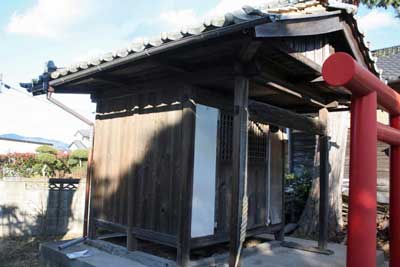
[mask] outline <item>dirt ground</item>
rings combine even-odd
[[[4,239],[0,239],[0,267],[35,267],[39,266],[38,260],[39,244],[40,243],[39,239],[33,238],[8,238]]]
[[[39,267],[39,244],[42,242],[58,240],[66,238],[55,237],[47,238],[35,238],[31,237],[29,238],[15,237],[13,238],[0,239],[0,267]],[[384,230],[378,228],[378,249],[385,251],[385,255],[388,259],[388,232],[385,226]],[[344,233],[343,237],[346,235]]]

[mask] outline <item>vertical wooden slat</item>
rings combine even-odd
[[[147,148],[147,144],[141,142],[145,137],[148,132],[147,129],[146,117],[142,114],[138,114],[134,121],[135,132],[134,130],[134,149],[138,158],[140,154],[142,158],[140,164],[138,163],[137,168],[134,173],[137,187],[132,191],[135,195],[135,212],[136,210],[135,219],[135,225],[139,227],[144,227],[145,216],[144,212],[145,198],[146,197],[145,192],[145,163],[148,151]],[[144,94],[139,94],[138,99],[138,106],[142,109],[146,104],[145,98]],[[140,129],[137,129],[136,125],[141,125]]]
[[[230,230],[230,250],[229,267],[237,267],[240,263],[240,256],[244,240],[246,236],[248,202],[247,197],[247,162],[248,128],[248,102],[249,80],[241,75],[235,78],[234,99],[234,109],[233,134],[232,160],[233,164],[232,191]]]
[[[127,225],[127,212],[128,214],[127,205],[128,180],[132,176],[131,171],[132,164],[134,164],[132,154],[133,154],[132,147],[132,140],[133,136],[130,131],[130,117],[124,117],[122,123],[122,127],[121,137],[123,141],[123,147],[121,150],[121,156],[120,154],[122,164],[121,167],[125,172],[120,176],[120,181],[119,192],[120,196],[119,203],[120,207],[119,208],[119,220],[121,225]]]
[[[98,215],[100,219],[107,219],[107,213],[106,209],[107,205],[106,204],[108,196],[107,188],[109,180],[108,179],[107,167],[107,163],[109,159],[108,152],[108,139],[110,135],[109,120],[105,119],[101,121],[102,131],[102,139],[97,148],[99,149],[98,154],[100,159],[97,165],[97,169],[99,170],[98,176],[95,178],[99,180],[99,189],[98,187],[100,197],[99,210],[100,211]]]
[[[138,242],[132,232],[135,225],[136,211],[136,204],[135,197],[136,189],[135,184],[138,165],[139,164],[137,161],[138,154],[137,151],[139,150],[135,147],[137,138],[138,127],[136,127],[135,123],[137,120],[138,115],[134,114],[131,118],[131,124],[124,126],[130,129],[129,130],[128,133],[132,133],[131,139],[132,137],[133,141],[132,141],[134,148],[129,152],[133,154],[131,157],[131,164],[128,174],[126,178],[127,188],[127,205],[126,203],[127,209],[127,249],[131,251],[136,250],[138,246]]]
[[[121,186],[121,180],[120,178],[122,169],[121,152],[124,148],[121,145],[123,141],[121,134],[121,130],[122,126],[121,126],[123,118],[114,118],[115,123],[114,128],[115,126],[115,131],[113,137],[113,158],[112,175],[113,179],[112,184],[112,190],[114,197],[112,205],[112,218],[114,223],[119,223],[119,215],[118,217],[119,209],[119,201],[121,196],[119,193]]]
[[[189,100],[187,94],[182,104],[183,105],[182,114],[182,172],[179,199],[179,213],[177,253],[177,264],[180,266],[185,267],[190,265],[190,250],[191,228],[192,199],[193,191],[193,177],[194,159],[195,125],[195,105]]]

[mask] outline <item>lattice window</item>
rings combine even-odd
[[[268,130],[268,126],[260,123],[252,122],[254,121],[249,121],[248,130],[249,139],[248,142],[248,155],[250,160],[257,161],[263,161],[266,159],[267,153],[267,146]]]
[[[267,153],[268,126],[264,124],[249,121],[248,130],[249,137],[248,144],[248,154],[249,160],[256,161],[263,161],[266,159]],[[219,156],[220,160],[224,161],[228,161],[232,160],[233,129],[233,115],[221,112],[220,116],[219,125],[218,135],[219,139]]]
[[[219,140],[219,154],[220,160],[224,161],[228,161],[232,159],[232,153],[233,131],[233,116],[229,114],[223,113],[221,111],[220,116],[218,131],[220,133],[218,134]]]

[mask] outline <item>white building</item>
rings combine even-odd
[[[81,149],[88,149],[91,145],[91,136],[92,134],[90,129],[80,129],[82,130],[78,130],[74,135],[74,138],[68,148],[72,151],[72,150]]]

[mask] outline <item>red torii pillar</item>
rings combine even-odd
[[[355,61],[349,54],[339,52],[329,57],[325,62],[322,70],[324,79],[330,86],[344,86],[352,92],[351,113],[350,175],[349,196],[349,214],[347,260],[347,267],[371,267],[376,266],[376,215],[377,151],[376,147],[378,139],[391,145],[390,170],[390,267],[400,266],[400,130],[400,95],[381,81],[374,75]],[[378,104],[388,111],[391,117],[390,122],[391,127],[376,122],[376,110]]]

